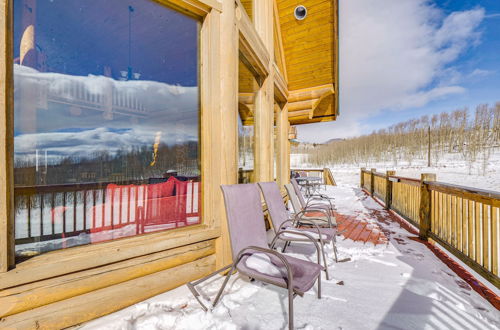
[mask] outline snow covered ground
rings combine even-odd
[[[436,173],[438,181],[500,192],[500,151],[498,148],[490,157],[487,163],[486,170],[483,172],[483,161],[480,159],[470,164],[466,162],[460,154],[449,154],[443,155],[439,161],[432,166],[427,168],[427,160],[416,160],[411,163],[400,161],[395,166],[393,162],[372,162],[360,164],[347,164],[339,165],[335,164],[325,165],[331,169],[335,179],[339,183],[355,185],[359,185],[359,172],[361,167],[369,168],[375,168],[380,172],[384,172],[387,170],[395,170],[397,175],[406,177],[419,178],[421,173]],[[307,165],[307,155],[303,154],[291,154],[291,168],[316,168],[319,166]]]
[[[366,244],[339,239],[338,246],[341,260],[350,256],[350,261],[339,263],[330,260],[329,269],[334,279],[326,281],[323,275],[322,299],[317,299],[315,287],[302,298],[298,297],[294,300],[296,329],[498,329],[500,325],[500,312],[473,290],[444,264],[424,245],[408,238],[410,234],[395,223],[378,223],[389,237],[388,245]],[[185,285],[115,313],[82,325],[82,329],[287,329],[287,290],[256,282],[251,282],[243,276],[237,274],[232,277],[221,301],[215,309],[205,313]],[[352,185],[342,184],[336,187],[328,187],[328,193],[336,198],[336,204],[339,212],[356,216],[362,220],[373,222],[373,211],[384,212],[380,206]],[[293,243],[287,252],[296,257],[315,260],[315,249],[306,243]],[[199,289],[207,296],[213,299],[222,282],[222,277],[217,277],[200,285]]]

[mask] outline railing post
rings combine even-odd
[[[431,190],[429,189],[429,185],[424,182],[427,181],[436,181],[436,174],[430,173],[422,173],[420,181],[420,197],[421,197],[419,210],[420,224],[419,237],[423,240],[428,240],[428,234],[431,229],[431,215],[432,201],[431,196],[432,198]]]
[[[374,174],[376,171],[376,169],[374,168],[372,168],[370,174],[371,174],[370,177],[371,182],[370,185],[370,193],[372,197],[374,195],[375,187],[375,178]]]
[[[392,170],[388,170],[387,172],[386,170],[386,186],[385,205],[385,209],[388,210],[391,208],[392,202],[392,187],[393,185],[391,180],[389,180],[389,177],[394,175],[397,173],[396,172]]]
[[[367,168],[362,167],[364,168],[361,168],[360,177],[360,186],[363,190],[364,184],[364,173],[366,169]]]

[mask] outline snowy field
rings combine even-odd
[[[355,185],[359,185],[359,176],[360,168],[364,167],[367,169],[376,168],[378,172],[384,172],[387,170],[396,170],[396,175],[405,177],[420,178],[420,173],[436,173],[438,181],[476,188],[496,191],[500,192],[500,150],[497,149],[489,158],[484,172],[483,161],[480,159],[470,164],[462,159],[461,154],[447,154],[441,157],[439,161],[431,167],[427,167],[427,160],[416,160],[410,164],[407,162],[400,161],[396,166],[393,162],[375,162],[359,164],[328,165],[324,166],[331,169],[337,183]],[[316,168],[319,166],[307,165],[307,155],[301,154],[291,154],[291,168]]]
[[[329,267],[332,280],[326,281],[322,274],[322,299],[317,299],[315,286],[305,296],[294,299],[296,329],[500,329],[500,312],[473,290],[444,264],[424,245],[408,238],[410,234],[397,224],[390,223],[379,224],[389,237],[388,245],[366,244],[339,239],[338,246],[341,259],[349,257],[350,261],[339,263],[329,260]],[[237,274],[232,277],[221,301],[215,309],[205,313],[185,285],[120,311],[85,324],[82,329],[287,329],[287,290],[250,280]],[[342,184],[336,187],[328,187],[328,194],[334,196],[339,212],[356,216],[358,219],[373,222],[372,212],[384,212],[380,206],[352,185]],[[296,257],[315,261],[315,249],[306,243],[293,243],[287,252]],[[197,287],[208,297],[213,299],[222,282],[222,277],[217,277]]]

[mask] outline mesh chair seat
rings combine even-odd
[[[289,263],[291,267],[293,276],[293,290],[301,295],[311,289],[315,283],[323,267],[319,264],[286,255],[283,255]],[[280,259],[270,254],[266,254],[270,259],[271,263],[278,268],[283,268],[283,272],[279,275],[275,276],[270,274],[263,273],[247,266],[247,260],[253,253],[249,251],[243,255],[241,260],[237,267],[237,270],[250,277],[282,287],[287,289],[287,283],[288,283],[286,271]],[[264,252],[257,251],[254,253],[262,253]]]

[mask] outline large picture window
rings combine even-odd
[[[191,225],[200,223],[200,193],[199,132],[200,128],[199,85],[199,21],[148,0],[21,0],[14,2],[14,158],[16,258],[20,259],[54,250]]]

